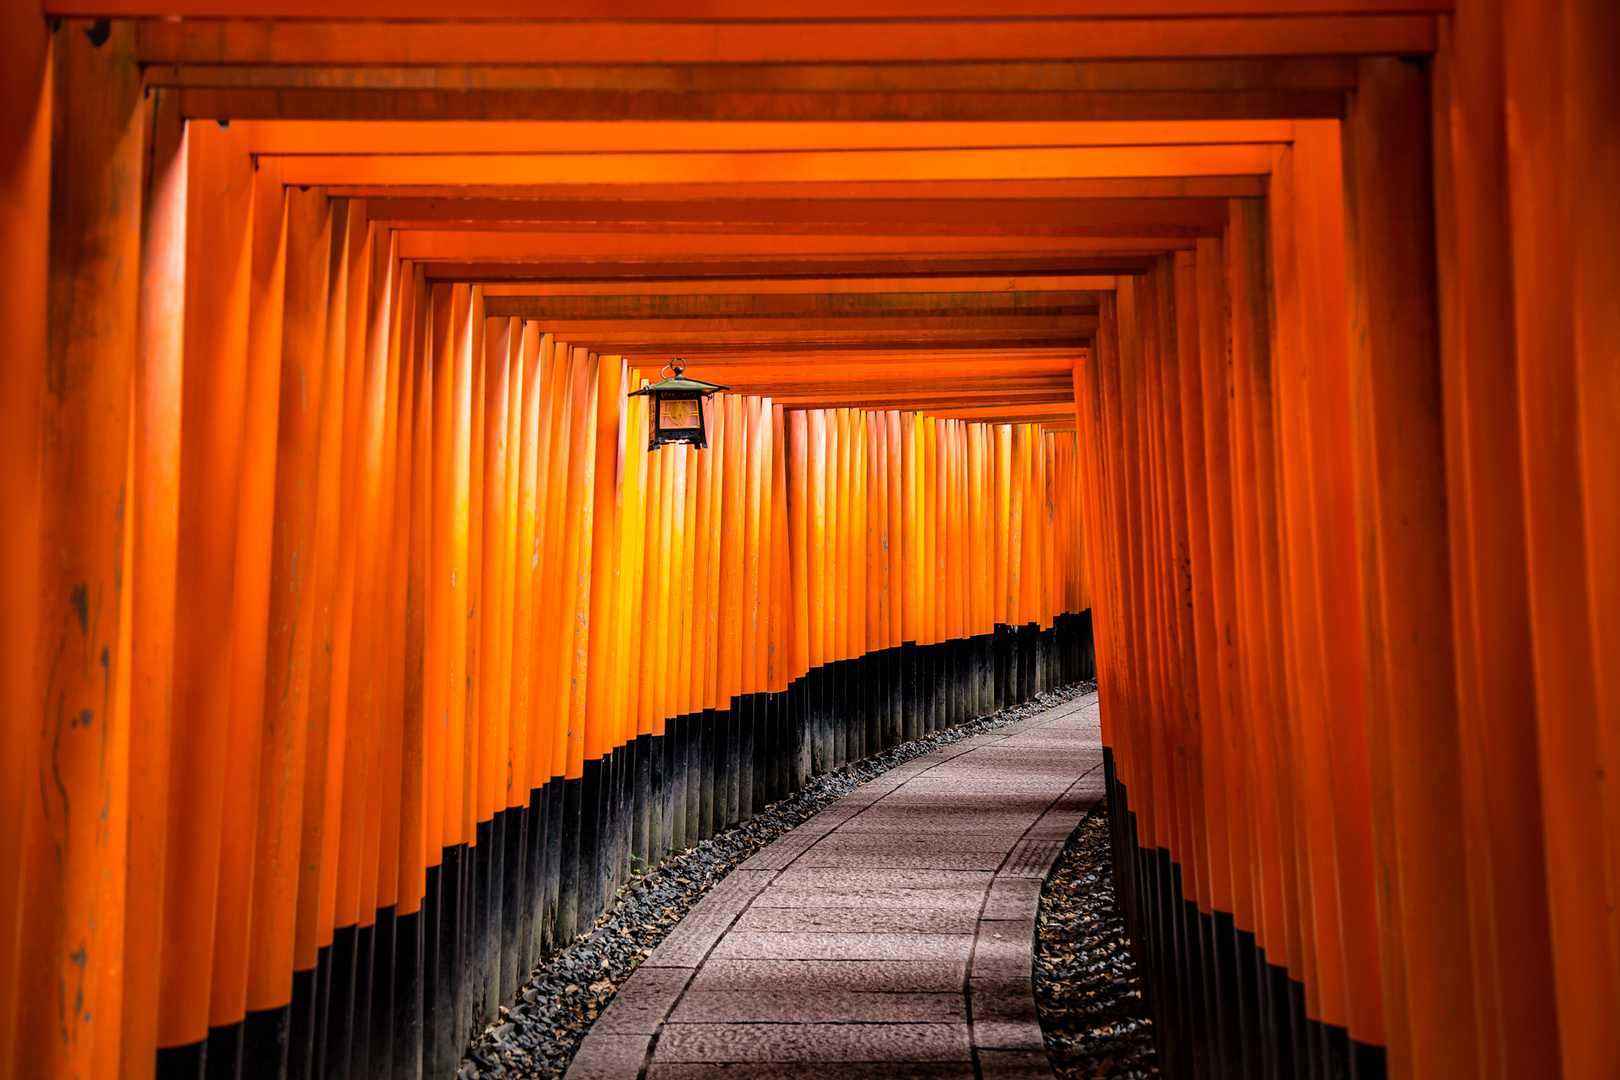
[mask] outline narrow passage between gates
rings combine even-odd
[[[751,858],[702,900],[623,987],[587,1037],[567,1075],[570,1080],[612,1080],[816,1076],[908,1078],[1050,1076],[1030,984],[1034,922],[1042,880],[1073,829],[1104,793],[1097,695],[1088,694],[1031,718],[909,761],[851,793]]]

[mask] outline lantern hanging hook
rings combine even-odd
[[[684,374],[685,366],[683,358],[676,357],[664,365],[661,374],[666,379],[670,377],[669,373],[673,368],[673,373],[675,377],[679,377]]]

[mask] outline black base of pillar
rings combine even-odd
[[[560,775],[551,777],[547,784],[547,819],[545,833],[545,904],[542,924],[544,952],[549,955],[559,948],[558,922],[562,888],[561,884],[564,825],[567,781]]]
[[[156,1080],[205,1080],[207,1039],[176,1047],[160,1048],[157,1053],[155,1074]]]
[[[740,792],[739,787],[741,778],[740,759],[741,728],[738,704],[740,699],[733,697],[728,701],[724,714],[718,718],[716,728],[717,738],[723,738],[722,756],[717,760],[717,767],[723,763],[726,772],[725,785],[724,818],[720,818],[718,796],[715,829],[716,833],[738,823],[740,811]]]
[[[243,1024],[238,1023],[209,1028],[204,1055],[204,1073],[206,1080],[241,1080]]]
[[[509,1001],[514,997],[518,983],[526,971],[520,949],[520,927],[525,885],[524,860],[527,836],[527,821],[525,807],[508,807],[503,813],[500,908],[500,967],[499,996],[502,1001]],[[396,924],[396,936],[400,930]],[[396,965],[398,960],[396,943]]]
[[[722,727],[718,710],[705,708],[700,715],[699,764],[702,774],[700,784],[699,815],[697,825],[697,841],[706,840],[714,835],[717,816],[723,818],[724,784],[722,771],[717,768],[717,748]],[[720,815],[715,814],[717,797],[721,807]]]
[[[423,973],[424,918],[422,910],[395,917],[394,936],[394,974],[391,1022],[392,1077],[396,1080],[421,1080],[423,1073]]]
[[[737,808],[735,818],[738,822],[750,820],[753,816],[754,786],[754,772],[756,745],[753,709],[755,695],[751,693],[732,698],[737,738],[734,754],[736,765]]]
[[[322,974],[329,974],[329,968],[323,961],[328,951],[323,949],[318,952],[316,967],[293,973],[292,1000],[289,1009],[288,1051],[286,1057],[286,1075],[289,1080],[311,1080],[313,1069],[317,1026],[325,1021],[319,1007],[324,1004],[324,994],[320,989]]]
[[[365,1072],[356,1075],[384,1074],[384,1069],[391,1066],[393,1047],[393,992],[396,974],[396,940],[397,916],[395,907],[391,905],[377,910],[371,932],[371,961],[368,985],[368,1010]]]
[[[904,742],[911,742],[921,737],[922,729],[918,686],[919,672],[918,645],[914,642],[902,642],[899,648],[901,723],[900,739]]]
[[[681,715],[668,719],[663,737],[664,751],[663,758],[665,794],[665,815],[662,832],[663,844],[662,856],[686,850],[686,835],[688,788],[690,781],[687,756],[689,716]]]
[[[812,774],[812,761],[814,753],[814,739],[808,699],[808,675],[795,679],[790,685],[786,694],[784,728],[793,742],[793,754],[791,760],[790,791],[801,790]]]
[[[324,1035],[322,1061],[317,1063],[318,1075],[343,1076],[348,1069],[351,1041],[353,1037],[356,987],[355,983],[359,930],[357,926],[335,928],[330,949],[331,969]]]
[[[559,822],[560,830],[560,857],[555,935],[556,948],[561,948],[572,942],[579,932],[581,921],[581,818],[584,793],[582,778],[571,778],[563,780],[562,805]]]
[[[581,782],[581,804],[578,846],[578,903],[576,933],[586,933],[601,910],[602,858],[601,835],[606,798],[604,760],[598,759],[584,761]]]
[[[631,869],[639,871],[656,864],[661,855],[668,812],[664,797],[667,783],[664,738],[650,734],[637,735],[631,746],[634,763],[634,775],[630,791],[631,815],[630,834]]]
[[[476,1026],[494,1016],[499,1002],[498,969],[499,880],[501,852],[497,834],[498,822],[492,818],[475,824],[476,842],[472,850],[474,873],[472,916],[473,1013],[472,1022]]]
[[[686,715],[686,768],[687,798],[685,844],[687,848],[695,846],[701,838],[701,824],[705,774],[711,774],[709,778],[712,786],[712,755],[706,755],[707,743],[704,738],[705,726],[704,712],[700,710]],[[712,712],[707,724],[712,728]]]
[[[1286,968],[1271,963],[1251,932],[1237,929],[1229,912],[1204,913],[1185,899],[1181,868],[1164,849],[1140,846],[1126,786],[1117,779],[1111,749],[1104,748],[1105,781],[1111,828],[1116,905],[1122,910],[1152,1012],[1160,1072],[1167,1077],[1211,1076],[1224,1080],[1257,1077],[1309,1080],[1386,1080],[1387,1064],[1383,1048],[1355,1042],[1343,1028],[1307,1016],[1303,984],[1291,978]]]

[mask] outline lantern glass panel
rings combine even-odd
[[[659,426],[666,432],[698,432],[702,426],[699,401],[691,398],[682,399],[660,398],[659,403]]]

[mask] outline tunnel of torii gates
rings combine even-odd
[[[499,0],[15,0],[0,26],[0,478],[0,1078],[451,1077],[469,1036],[540,958],[587,928],[631,872],[740,821],[822,771],[1097,671],[1119,888],[1168,1076],[1620,1077],[1620,262],[1620,5],[1601,0],[1152,0],[560,3],[544,17]],[[678,355],[712,383],[709,447],[647,450],[647,399],[628,395]]]

